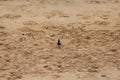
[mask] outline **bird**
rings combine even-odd
[[[59,47],[61,44],[61,43],[60,39],[58,39],[57,44]]]

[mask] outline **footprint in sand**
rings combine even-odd
[[[7,32],[6,32],[2,30],[6,28],[3,27],[0,27],[0,37],[2,37],[7,36]]]
[[[0,0],[1,1],[10,1],[8,0]]]
[[[62,77],[62,76],[58,74],[55,74],[51,76],[55,79],[57,79]]]
[[[8,33],[4,31],[6,30],[4,26],[0,25],[0,46],[4,44],[4,40],[5,41],[8,34]]]
[[[34,21],[26,21],[22,23],[25,25],[37,25],[38,23]]]
[[[17,14],[4,14],[4,15],[0,17],[2,18],[13,19],[17,19],[21,17],[21,15]]]
[[[18,29],[20,32],[34,32],[34,30],[30,28],[26,27],[23,27]]]
[[[101,15],[100,18],[105,19],[103,20],[109,19],[110,16],[108,15]]]
[[[106,3],[106,1],[104,0],[85,0],[86,3],[95,4],[99,4]]]
[[[90,15],[80,14],[76,14],[76,16],[82,19],[87,20],[91,18],[91,16]]]
[[[22,27],[24,28],[19,28],[18,30],[20,37],[19,38],[20,42],[22,42],[28,40],[27,38],[31,39],[31,40],[35,39],[38,40],[42,38],[40,37],[44,37],[46,34],[46,32],[42,30],[35,30],[28,27]],[[37,45],[39,44],[34,44]]]
[[[92,24],[98,25],[102,25],[100,26],[104,25],[105,26],[110,24],[110,22],[106,21],[93,21],[95,22]]]
[[[41,33],[41,35],[45,35],[46,34],[45,31],[41,30],[35,30],[28,27],[24,27],[19,29],[18,30],[22,33],[36,33],[40,35]]]
[[[57,17],[55,16],[66,17],[70,17],[68,15],[63,13],[62,11],[56,10],[52,10],[52,11],[44,13],[44,16],[49,19],[52,18]]]
[[[119,3],[120,1],[118,0],[86,0],[87,3],[99,4],[110,3]]]
[[[120,27],[120,22],[116,22],[115,27]]]
[[[0,25],[0,30],[4,30],[6,28],[4,26]]]
[[[2,41],[6,40],[6,38],[8,35],[8,33],[7,33],[3,31],[4,32],[0,31],[0,41]]]

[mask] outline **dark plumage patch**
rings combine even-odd
[[[61,43],[60,39],[58,39],[57,44],[57,45],[61,45]]]

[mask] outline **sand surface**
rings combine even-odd
[[[120,80],[120,0],[0,0],[0,80]],[[62,44],[59,48],[56,44],[59,37]]]

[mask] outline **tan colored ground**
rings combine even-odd
[[[120,80],[120,0],[0,0],[0,80]],[[63,43],[60,49],[56,44],[58,38],[60,38]]]

